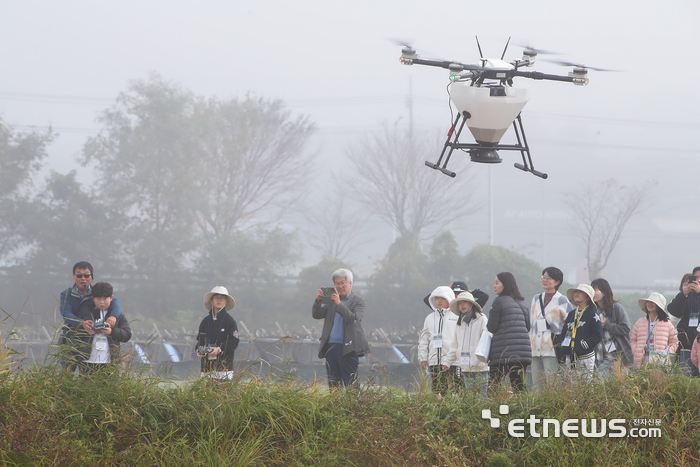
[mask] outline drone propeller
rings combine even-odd
[[[618,72],[621,70],[605,69],[595,67],[592,67],[577,63],[564,61],[554,60],[544,60],[546,61],[564,66],[572,66],[578,68],[597,71],[608,72]]]
[[[523,45],[519,44],[518,46],[524,48],[525,50],[534,52],[535,54],[552,55],[561,55],[560,53],[548,50],[536,48],[529,45]]]

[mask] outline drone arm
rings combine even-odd
[[[534,71],[523,71],[515,70],[513,75],[532,79],[537,80],[547,80],[568,82],[572,82],[576,84],[584,84],[581,78],[569,76],[556,75],[548,74],[543,73]]]
[[[464,70],[483,70],[483,67],[476,65],[472,65],[451,61],[447,61],[426,59],[416,58],[410,59],[402,58],[401,61],[405,64],[409,65],[414,64],[431,66],[449,69],[451,65],[458,65]]]

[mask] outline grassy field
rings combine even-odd
[[[370,384],[350,390],[329,391],[323,384],[308,385],[295,382],[293,378],[259,379],[241,373],[235,381],[196,380],[175,385],[160,377],[127,371],[105,376],[71,376],[52,367],[35,367],[0,373],[0,462],[4,465],[34,465],[301,466],[545,466],[603,466],[698,465],[700,457],[700,380],[661,370],[642,371],[632,376],[619,376],[588,383],[565,375],[548,382],[541,390],[512,395],[505,391],[490,398],[473,393],[441,397],[422,389],[409,393],[396,388]],[[531,435],[527,424],[522,439],[508,436],[508,420],[532,416],[555,419],[624,419],[628,434],[635,420],[660,420],[660,437],[544,437]],[[501,427],[493,428],[481,415],[485,408],[501,419]],[[497,415],[501,403],[509,406],[509,415]]]

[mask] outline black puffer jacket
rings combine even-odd
[[[501,295],[494,300],[489,313],[487,329],[493,334],[489,358],[489,365],[511,365],[519,364],[524,367],[531,364],[531,347],[528,332],[530,328],[529,310],[523,301],[516,301],[512,296]]]

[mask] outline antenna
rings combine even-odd
[[[509,43],[511,39],[510,35],[509,38],[507,42],[501,57],[501,59],[502,61],[504,57],[508,47]]]
[[[478,38],[479,37],[475,35],[476,40],[477,44],[481,59],[483,59],[483,55]]]

